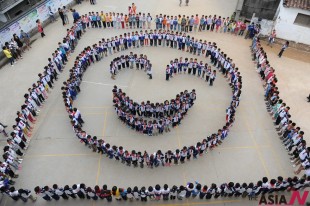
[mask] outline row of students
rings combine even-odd
[[[216,70],[212,70],[211,65],[208,65],[208,63],[203,63],[203,61],[198,62],[196,58],[185,58],[184,61],[182,57],[181,57],[170,61],[170,64],[166,66],[166,78],[167,82],[171,77],[172,79],[173,75],[178,74],[184,73],[191,74],[200,78],[205,79],[206,82],[209,82],[209,85],[212,86],[214,81],[216,77]]]
[[[216,70],[211,70],[211,64],[220,70],[226,77],[234,71],[235,66],[230,58],[214,43],[205,41],[202,44],[202,40],[195,40],[194,37],[186,36],[184,34],[172,39],[163,40],[162,45],[165,45],[164,41],[166,41],[168,46],[172,48],[179,48],[179,50],[185,50],[185,44],[186,46],[186,51],[193,54],[204,55],[207,57],[211,56],[211,63],[210,65],[196,62],[198,60],[193,58],[182,60],[183,59],[175,60],[168,65],[166,69],[166,74],[170,74],[170,76],[166,75],[166,80],[169,80],[173,72],[187,72],[196,75],[197,70],[197,75],[203,77],[206,73],[206,80],[210,82],[210,86],[212,86],[217,74],[216,75]],[[149,35],[147,30],[144,34],[141,30],[139,35],[137,31],[132,33],[132,37],[128,34],[124,34],[125,39],[120,35],[107,40],[103,39],[97,44],[95,44],[86,51],[90,57],[90,61],[98,60],[104,56],[128,49],[132,47],[137,47],[147,45],[149,44],[149,39],[140,39]],[[152,72],[150,67],[146,66],[150,64],[146,56],[139,57],[132,54],[127,56],[119,58],[117,61],[117,68],[115,63],[110,65],[111,78],[114,79],[118,69],[127,67],[130,62],[130,68],[133,68],[133,64],[135,63],[137,68],[147,68],[150,76],[151,77]],[[157,46],[157,39],[155,38],[150,41],[150,46]],[[158,39],[158,44],[161,45],[161,39]],[[157,35],[156,30],[154,35]],[[164,30],[163,35],[166,35]],[[159,35],[162,34],[160,30]]]
[[[184,32],[199,32],[204,31],[229,33],[241,36],[245,35],[253,37],[256,32],[256,34],[260,32],[260,27],[256,26],[252,24],[247,25],[246,22],[241,19],[235,19],[235,14],[230,17],[224,17],[216,15],[203,15],[199,16],[198,14],[186,16],[187,15],[173,15],[159,14],[153,19],[150,13],[146,14],[141,12],[137,13],[129,12],[128,14],[124,13],[106,12],[105,14],[103,11],[97,12],[92,11],[87,14],[81,16],[81,21],[89,28],[101,28],[130,29],[137,29],[141,28],[144,29],[146,28],[151,29],[152,23],[154,20],[156,29],[165,29],[173,31]]]
[[[155,17],[156,28],[158,29],[161,28],[174,30],[179,31],[192,32],[203,31],[218,32],[222,32],[226,33],[227,32],[234,33],[242,36],[247,27],[246,23],[240,19],[236,20],[232,17],[223,17],[216,15],[203,15],[199,16],[199,14],[186,16],[187,15],[166,15],[160,14]]]
[[[150,29],[152,25],[152,17],[149,12],[147,14],[139,12],[140,13],[134,14],[119,13],[111,12],[105,13],[102,11],[100,12],[88,12],[88,14],[85,14],[81,16],[81,21],[83,25],[83,27],[89,28],[110,29],[112,28],[117,29]]]
[[[303,169],[308,177],[310,174],[310,147],[307,147],[306,141],[304,139],[304,133],[301,128],[296,125],[296,123],[291,120],[290,107],[286,105],[283,99],[280,98],[280,92],[277,86],[277,78],[275,73],[275,69],[270,65],[268,60],[267,55],[260,43],[260,40],[256,35],[253,39],[251,47],[253,54],[253,59],[260,77],[264,80],[265,98],[267,109],[273,120],[280,139],[288,152],[290,156],[291,162],[293,163],[293,167],[298,167],[294,174],[299,174]]]
[[[253,38],[255,34],[259,34],[261,29],[260,23],[255,25],[253,22],[247,25],[246,21],[241,19],[236,19],[236,11],[229,17],[224,17],[217,15],[203,15],[199,16],[198,14],[186,16],[187,15],[174,15],[158,14],[154,19],[156,29],[165,29],[173,31],[184,32],[202,32],[200,31],[220,32],[234,34],[242,37],[245,33],[245,39],[249,38]],[[106,28],[129,29],[141,28],[145,29],[147,24],[147,28],[150,29],[153,18],[150,14],[132,12],[134,10],[130,6],[128,10],[128,16],[127,14],[111,12],[104,13],[103,11],[99,12],[91,12],[82,16],[82,20],[84,25],[89,25],[91,21],[92,28]]]
[[[211,87],[217,75],[215,70],[212,71],[210,66],[213,65],[217,67],[226,77],[233,72],[234,69],[237,69],[230,58],[219,48],[218,49],[216,43],[207,43],[205,49],[203,46],[201,50],[198,49],[198,55],[200,52],[207,57],[211,56],[211,64],[207,66],[201,62],[198,63],[196,59],[185,59],[183,63],[181,59],[176,63],[175,61],[168,65],[167,68],[166,74],[170,73],[171,76],[173,71],[183,72],[187,71],[196,75],[196,70],[198,76],[202,75],[203,79],[206,73],[206,80],[210,82]],[[119,37],[112,38],[112,43],[108,38],[107,41],[104,39],[97,44],[94,44],[93,47],[88,47],[85,53],[90,56],[90,62],[98,61],[104,56],[124,50],[131,48],[131,42],[125,41],[122,40],[122,35]],[[135,62],[137,68],[146,68],[149,76],[151,77],[152,72],[150,64],[146,56],[139,57],[132,54],[127,56],[122,57],[117,60],[117,68],[115,63],[110,65],[110,71],[112,80],[115,78],[115,74],[119,68],[127,67],[129,63],[132,69]],[[189,44],[187,50],[189,53],[196,54],[195,50],[195,46]],[[184,35],[183,35],[186,40],[190,40],[190,42],[194,42],[199,41]],[[134,44],[134,47],[139,47],[139,43],[144,42],[143,40],[141,41],[137,40],[136,44]],[[165,78],[169,80],[170,75]],[[179,49],[181,50],[183,47],[182,45]],[[172,46],[172,48],[178,48],[173,46]],[[151,47],[153,44],[151,41]],[[140,44],[144,46],[144,43]]]
[[[168,186],[168,184],[151,186],[146,187],[144,186],[139,187],[137,186],[127,188],[114,186],[110,189],[105,183],[102,187],[98,185],[91,187],[87,186],[83,183],[79,184],[75,184],[71,187],[68,185],[61,187],[55,184],[51,187],[47,186],[42,187],[38,186],[34,188],[35,193],[47,201],[64,199],[65,200],[74,199],[103,200],[108,202],[117,201],[139,201],[143,202],[152,201],[168,201],[192,199],[208,200],[222,198],[249,198],[249,200],[256,199],[259,195],[263,195],[288,191],[288,192],[306,189],[310,186],[310,177],[305,178],[291,177],[285,179],[281,176],[279,176],[275,179],[269,179],[265,177],[255,183],[238,183],[231,182],[223,183],[218,185],[214,183],[209,185],[200,183],[196,181],[194,183],[189,182],[185,185],[175,186],[177,185]],[[18,200],[17,197],[21,198],[21,195],[17,196],[11,196],[14,200]]]
[[[215,46],[210,42],[204,41],[201,39],[196,39],[193,37],[191,37],[185,33],[180,32],[176,32],[168,30],[158,30],[154,29],[156,30],[134,31],[130,32],[117,36],[111,38],[103,39],[97,44],[95,44],[98,51],[101,50],[100,52],[104,53],[105,55],[115,53],[130,48],[137,48],[147,46],[152,46],[159,47],[157,46],[169,47],[181,50],[185,50],[198,56],[205,55],[208,57],[216,48],[212,49]],[[220,60],[225,57],[225,54],[218,49],[219,56],[221,56]],[[218,59],[218,54],[215,58]]]
[[[140,116],[148,118],[155,118],[157,119],[161,117],[165,117],[170,115],[174,115],[178,110],[182,109],[182,111],[187,112],[189,108],[193,106],[196,99],[196,92],[194,88],[190,93],[186,90],[176,95],[175,99],[167,100],[162,103],[153,103],[148,100],[146,102],[142,101],[140,104],[134,101],[129,97],[125,95],[127,94],[121,90],[123,89],[119,89],[115,85],[112,91],[113,93],[113,102],[116,107],[121,107],[125,109],[125,110],[129,110],[130,114],[136,116]]]
[[[196,94],[194,89],[189,94],[187,90],[177,95],[176,99],[172,99],[170,102],[167,100],[163,103],[152,103],[148,100],[146,103],[142,102],[141,104],[134,102],[120,89],[115,86],[113,90],[113,101],[115,109],[119,119],[121,120],[131,128],[136,131],[150,136],[161,134],[165,131],[165,132],[169,132],[171,127],[175,127],[181,124],[181,120],[184,118],[187,113],[188,109],[192,107],[196,98]],[[152,121],[144,119],[142,117],[154,119]]]
[[[0,161],[0,188],[1,192],[8,193],[14,200],[20,199],[26,202],[29,198],[35,202],[36,198],[32,196],[29,190],[23,189],[16,189],[12,187],[14,183],[13,179],[18,177],[17,171],[21,168],[21,165],[25,151],[28,147],[33,128],[41,109],[48,98],[48,95],[53,88],[55,83],[58,79],[58,75],[62,72],[65,65],[68,60],[68,57],[75,47],[77,43],[77,28],[76,25],[67,30],[66,35],[56,49],[52,54],[42,72],[38,74],[38,80],[32,84],[27,93],[24,94],[24,101],[20,109],[16,114],[15,123],[12,127],[11,131],[7,133],[8,138],[7,140],[7,144],[3,149],[3,161]]]
[[[150,61],[148,60],[147,56],[142,54],[138,55],[137,54],[133,54],[131,51],[129,55],[122,55],[113,59],[110,64],[110,68],[111,78],[114,79],[115,79],[116,74],[123,69],[127,68],[133,69],[134,67],[138,70],[140,69],[145,71],[149,77],[149,79],[152,79],[152,65]]]
[[[71,115],[71,111],[73,108],[73,104],[77,94],[80,92],[79,83],[80,85],[84,73],[93,62],[92,59],[92,54],[88,51],[90,47],[87,47],[78,55],[75,61],[74,66],[70,71],[69,79],[65,82],[62,88],[63,92],[64,103],[70,119],[73,130],[79,140],[87,146],[92,149],[93,152],[97,152],[107,155],[110,159],[114,159],[127,164],[128,166],[143,167],[146,165],[151,168],[168,163],[167,166],[173,164],[184,163],[186,158],[187,159],[195,158],[201,155],[209,149],[211,150],[223,142],[221,141],[226,138],[230,127],[233,125],[235,118],[235,113],[239,103],[239,98],[241,94],[242,80],[240,73],[233,63],[231,62],[228,72],[224,72],[224,75],[230,83],[232,90],[232,98],[231,103],[226,112],[226,125],[216,133],[206,138],[202,141],[194,145],[184,147],[175,151],[171,151],[161,152],[160,150],[150,155],[146,152],[132,151],[127,151],[121,146],[111,145],[103,140],[88,134],[82,129],[83,123],[81,123]],[[213,52],[207,57],[211,57],[216,49],[214,44],[212,44]],[[233,61],[230,58],[229,61]]]

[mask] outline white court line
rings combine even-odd
[[[81,82],[92,84],[95,84],[105,86],[112,86],[112,87],[116,84],[106,84],[99,82],[84,81]],[[125,88],[129,86],[127,86],[117,85],[117,87],[124,87]]]
[[[116,10],[116,8],[118,7],[114,6],[107,5],[102,7],[107,8],[114,10]]]

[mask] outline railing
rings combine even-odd
[[[15,5],[20,3],[24,0],[0,0],[0,11],[4,11],[9,8],[15,6]]]
[[[13,18],[9,20],[4,24],[0,26],[0,31],[5,28],[8,27],[13,24],[17,21],[21,19],[30,13],[34,11],[34,9],[35,9],[41,5],[45,3],[50,0],[43,0],[39,2],[36,1],[36,4],[35,4],[27,9],[28,10],[24,12],[20,15]],[[16,2],[18,0],[11,0]],[[6,1],[8,0],[4,0],[2,1]],[[0,1],[1,3],[1,0]]]

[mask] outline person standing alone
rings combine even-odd
[[[38,31],[41,35],[42,39],[45,35],[42,24],[41,23],[39,19],[36,21],[37,25]]]
[[[278,55],[279,57],[280,59],[284,51],[288,48],[289,44],[289,41],[286,41],[286,42],[282,47]]]

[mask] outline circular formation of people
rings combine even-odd
[[[310,186],[310,149],[303,138],[304,132],[291,119],[289,112],[290,108],[279,95],[275,70],[268,62],[267,55],[260,43],[258,35],[260,26],[251,24],[247,27],[245,23],[240,20],[235,20],[235,13],[231,17],[223,18],[217,15],[211,16],[182,16],[156,15],[155,20],[148,14],[137,13],[137,6],[133,3],[128,9],[128,14],[110,12],[106,14],[102,12],[93,12],[80,16],[76,10],[71,9],[74,19],[74,23],[56,49],[42,72],[38,74],[38,81],[32,84],[24,96],[25,100],[15,120],[11,133],[7,133],[7,126],[0,122],[0,131],[7,139],[7,144],[3,149],[3,161],[0,161],[0,191],[15,200],[21,200],[26,202],[30,199],[35,202],[38,195],[47,201],[72,198],[89,199],[95,200],[104,199],[110,202],[114,199],[118,201],[128,201],[169,200],[193,198],[208,199],[222,197],[244,197],[254,198],[261,194],[283,191],[293,191]],[[16,172],[20,167],[25,151],[28,147],[33,128],[37,118],[61,72],[65,69],[66,62],[86,30],[91,28],[118,29],[135,29],[139,30],[104,39],[82,50],[74,61],[74,67],[70,70],[70,75],[61,88],[65,108],[77,139],[94,151],[128,166],[153,169],[160,166],[167,167],[185,163],[191,159],[196,159],[203,156],[217,147],[227,138],[230,129],[234,123],[237,108],[239,104],[242,86],[242,78],[240,72],[231,58],[214,43],[192,37],[186,32],[223,32],[252,38],[251,50],[257,71],[264,82],[265,98],[267,110],[275,121],[276,128],[278,134],[290,156],[294,167],[298,167],[294,173],[298,175],[304,169],[306,174],[300,178],[296,176],[285,178],[281,176],[271,179],[264,177],[256,182],[245,183],[233,182],[218,184],[213,183],[209,185],[197,182],[190,182],[185,185],[163,185],[123,187],[114,186],[110,188],[106,185],[87,186],[83,183],[60,186],[56,184],[49,186],[38,186],[34,188],[35,196],[30,189],[21,188],[17,190],[14,186],[14,179],[19,177]],[[181,74],[195,76],[213,86],[218,73],[227,79],[232,90],[232,96],[230,104],[226,110],[226,122],[224,126],[212,134],[207,134],[201,141],[175,150],[149,152],[145,151],[127,150],[122,146],[112,145],[105,141],[89,134],[83,129],[84,120],[80,111],[73,105],[80,90],[83,75],[91,65],[119,52],[142,47],[167,47],[185,52],[192,57],[186,58],[176,58],[168,63],[165,72],[167,82],[173,77]],[[181,91],[174,99],[153,103],[148,100],[140,103],[135,102],[121,89],[115,85],[112,91],[113,95],[112,101],[117,117],[131,129],[148,136],[154,136],[161,135],[180,125],[183,119],[196,100],[196,89]],[[137,69],[145,72],[151,81],[153,79],[152,66],[146,55],[131,52],[127,55],[122,55],[113,59],[108,70],[113,80],[122,72]],[[3,50],[13,66],[18,58],[22,58],[22,48],[24,43],[30,48],[28,33],[21,32],[23,41],[15,35],[11,42],[6,42]],[[58,10],[64,26],[70,22],[65,16],[68,11],[65,7]],[[210,62],[198,62],[194,55],[210,58]],[[44,38],[43,26],[38,19],[38,30]],[[154,20],[156,29],[152,30],[151,25]],[[95,0],[90,2],[95,5]]]

